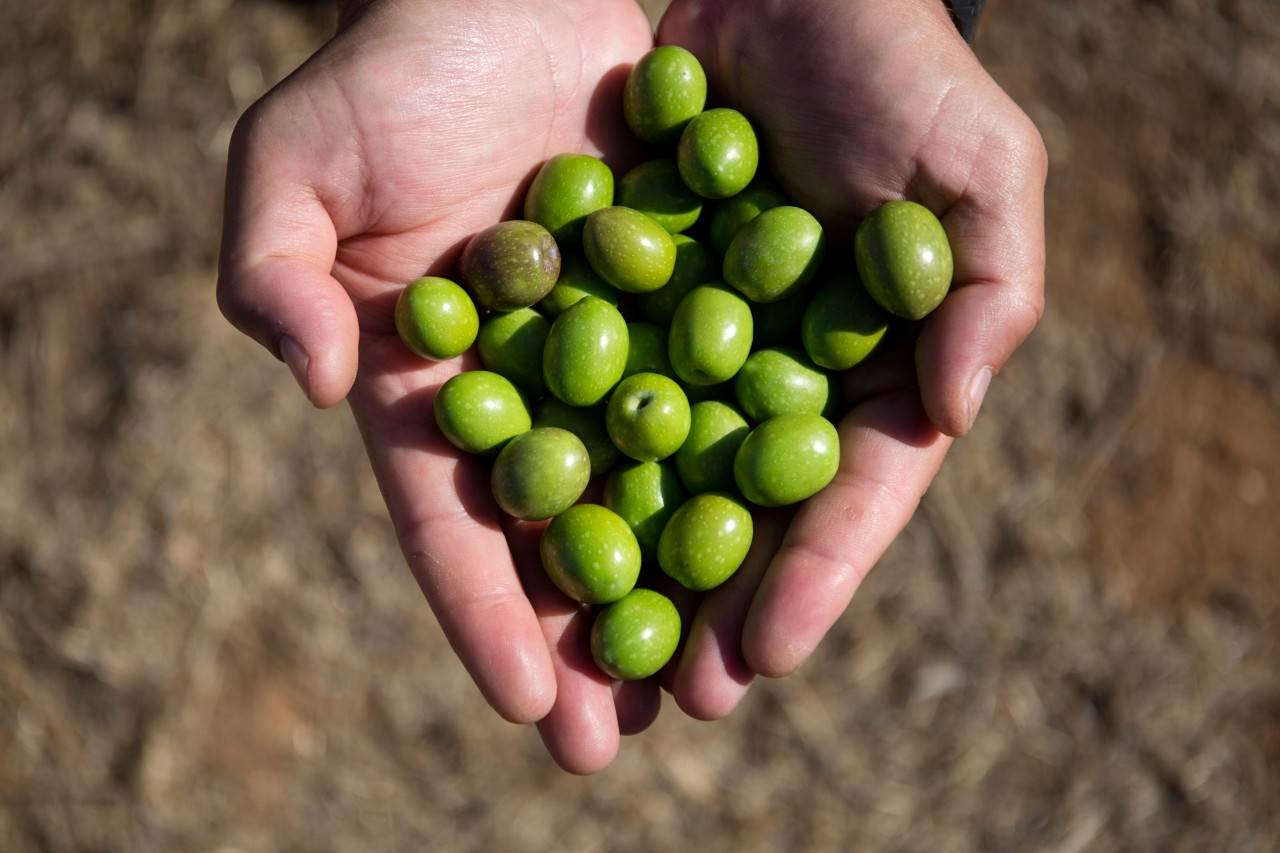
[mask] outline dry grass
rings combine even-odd
[[[6,851],[529,850],[836,850],[1272,850],[1280,846],[1280,528],[1275,519],[1280,489],[1280,109],[1280,27],[1270,0],[992,4],[982,51],[991,69],[1041,124],[1052,153],[1050,315],[995,388],[977,432],[958,446],[933,492],[815,660],[792,680],[761,685],[730,720],[710,726],[683,719],[671,709],[600,778],[565,777],[543,755],[535,733],[499,722],[465,678],[404,570],[356,436],[344,412],[310,412],[283,369],[226,326],[213,308],[212,289],[225,144],[235,115],[325,37],[326,14],[263,1],[0,2],[0,186],[0,765],[0,848]]]

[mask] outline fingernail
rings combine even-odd
[[[308,377],[309,357],[304,349],[290,336],[285,335],[280,338],[279,348],[281,356],[290,369],[295,379],[304,392],[309,398],[309,381]]]
[[[968,410],[968,425],[967,429],[971,429],[982,405],[993,375],[991,367],[982,367],[970,382],[968,394],[969,399]]]

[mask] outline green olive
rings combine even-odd
[[[951,284],[953,273],[953,256],[945,230],[935,215],[924,206],[908,201],[895,201],[883,205],[862,221],[855,236],[855,256],[858,272],[869,295],[889,313],[910,320],[918,320],[927,315],[943,301]]]
[[[805,284],[818,271],[824,248],[823,228],[812,215],[800,208],[792,206],[778,206],[762,213],[743,226],[735,236],[725,257],[724,266],[724,280],[754,302],[771,303],[784,298]]]
[[[641,568],[641,553],[634,534],[623,519],[605,507],[593,504],[577,504],[555,517],[544,531],[540,543],[540,554],[544,569],[554,584],[569,597],[586,604],[605,604],[622,598],[634,587]]]
[[[622,291],[640,293],[657,290],[668,282],[673,272],[676,256],[675,245],[670,235],[659,223],[639,211],[615,206],[595,212],[588,218],[583,235],[584,250],[591,266],[605,281]]]
[[[527,404],[514,385],[502,376],[488,371],[466,371],[452,377],[441,386],[433,401],[433,409],[436,422],[444,436],[457,447],[467,452],[484,455],[495,455],[509,439],[530,429],[531,421]]]
[[[561,244],[579,242],[586,216],[613,203],[614,187],[613,175],[608,166],[596,157],[579,154],[560,154],[548,160],[539,170],[527,192],[524,207],[525,219],[541,224]]]
[[[647,589],[633,589],[627,596],[603,609],[597,617],[592,629],[590,642],[593,658],[599,668],[613,679],[636,680],[650,677],[660,671],[673,656],[678,647],[681,633],[681,622],[678,610],[668,597]]]
[[[681,177],[676,162],[671,159],[657,159],[637,165],[623,177],[618,188],[618,205],[640,211],[656,221],[668,232],[674,234],[684,231],[693,226],[701,215],[703,199],[688,188]]]
[[[623,109],[626,122],[636,136],[649,143],[667,143],[677,139],[687,123],[702,111],[706,99],[707,83],[705,73],[694,54],[673,44],[653,49],[639,60],[628,76],[624,89]]]
[[[555,397],[572,406],[591,406],[599,403],[622,377],[625,368],[629,344],[626,323],[618,309],[604,301],[593,297],[586,297],[558,316],[552,325],[543,350],[543,374],[547,387]]]
[[[820,415],[809,413],[787,413],[768,419],[753,430],[739,448],[735,458],[735,480],[743,496],[753,503],[763,506],[780,506],[799,502],[819,492],[834,478],[839,466],[839,439],[835,427]]]
[[[750,351],[752,341],[753,319],[749,306],[736,292],[722,285],[700,285],[689,292],[677,308],[668,332],[668,352],[673,370],[683,382],[692,385],[712,385],[731,379],[743,365]]]
[[[752,514],[740,501],[726,494],[711,492],[694,496],[680,506],[669,520],[659,540],[658,557],[662,571],[690,590],[705,591],[720,585],[736,572],[748,553],[753,536]]]
[[[751,419],[758,422],[789,412],[803,412],[826,415],[833,413],[837,399],[837,389],[829,374],[812,364],[802,352],[790,347],[775,347],[759,350],[751,354],[735,378],[735,392],[742,410]]]
[[[488,316],[481,326],[477,346],[481,360],[486,368],[507,378],[531,398],[536,399],[544,395],[546,388],[542,373],[543,350],[551,325],[547,319],[531,308],[523,308],[507,313],[495,313]]]
[[[801,326],[803,345],[810,358],[818,365],[833,370],[847,370],[862,362],[881,342],[889,326],[890,317],[865,291],[852,275],[828,282],[821,287],[806,308]]]
[[[397,330],[402,340],[411,351],[424,358],[435,360],[450,359],[466,351],[475,340],[479,323],[478,315],[471,299],[461,287],[446,278],[426,277],[414,281],[401,292],[396,302],[394,319]]]
[[[681,176],[690,189],[702,196],[717,199],[731,197],[746,188],[755,175],[759,156],[757,139],[749,121],[738,111],[726,108],[718,108],[701,113],[689,122],[681,136],[677,152],[677,160]]]
[[[553,517],[565,511],[579,499],[588,485],[590,474],[590,463],[587,451],[581,440],[567,430],[550,428],[532,428],[510,440],[497,455],[491,474],[491,492],[502,511],[522,520],[539,520]]]
[[[559,274],[560,252],[551,234],[539,224],[521,219],[496,224],[476,234],[464,250],[460,263],[463,276],[478,301],[488,309],[496,311],[510,311],[529,306],[543,298],[553,287]]]

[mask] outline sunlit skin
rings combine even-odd
[[[624,128],[620,105],[625,70],[654,44],[646,20],[631,0],[375,0],[345,9],[339,34],[245,115],[232,140],[218,304],[235,324],[289,364],[311,401],[321,407],[349,400],[410,567],[455,650],[490,704],[507,720],[536,723],[553,758],[571,772],[597,771],[613,760],[621,734],[641,730],[655,718],[660,699],[657,677],[617,688],[591,664],[588,620],[538,570],[537,525],[502,519],[488,491],[486,464],[458,453],[433,426],[431,400],[442,381],[479,361],[472,355],[433,364],[411,355],[395,336],[392,307],[401,287],[424,274],[449,275],[468,236],[519,211],[523,188],[544,159],[561,152],[601,154],[619,175],[645,156]],[[1037,321],[1042,306],[1044,151],[1032,124],[986,75],[934,0],[676,0],[659,30],[659,41],[685,45],[700,58],[721,99],[750,116],[775,175],[794,202],[814,213],[833,234],[887,199],[910,197],[940,213],[956,254],[954,291],[923,325],[918,343],[900,341],[849,375],[845,387],[854,406],[840,423],[843,456],[837,480],[793,518],[760,512],[750,555],[731,580],[708,595],[689,625],[684,653],[665,675],[681,708],[700,719],[724,716],[740,701],[754,675],[782,676],[801,664],[848,603],[858,583],[905,524],[955,436],[967,432],[976,413],[975,397]]]

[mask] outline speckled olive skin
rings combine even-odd
[[[491,489],[496,502],[503,511],[517,518],[530,521],[550,518],[564,512],[580,498],[589,481],[591,468],[588,453],[582,442],[569,431],[552,427],[532,429],[513,438],[498,454],[491,473]]]
[[[751,303],[754,322],[753,345],[758,348],[777,345],[790,345],[799,340],[802,319],[813,294],[813,281],[782,299],[771,303]]]
[[[735,488],[734,461],[737,450],[750,432],[750,425],[740,412],[728,403],[717,401],[702,401],[691,406],[691,428],[686,440],[674,456],[675,467],[682,482],[692,495],[712,491],[729,491]]]
[[[479,302],[486,308],[496,311],[510,311],[533,305],[550,291],[558,278],[560,266],[560,252],[551,234],[538,223],[520,220],[497,223],[478,233],[468,244],[463,253],[460,264],[464,279]]]
[[[740,446],[735,458],[735,480],[743,496],[753,503],[763,506],[781,506],[799,502],[822,490],[835,476],[839,463],[839,441],[835,426],[819,415],[808,413],[789,413],[774,417],[757,426]]]
[[[495,455],[510,439],[530,429],[531,419],[526,401],[512,383],[498,374],[487,371],[468,371],[453,376],[441,386],[433,401],[434,417],[441,431],[450,442],[463,451],[484,455]]]
[[[605,424],[605,410],[603,406],[585,408],[570,406],[553,398],[549,398],[539,403],[533,419],[533,427],[558,427],[571,432],[582,441],[589,455],[592,476],[600,476],[609,472],[622,456],[609,438]]]
[[[676,259],[673,271],[668,283],[656,291],[638,295],[634,301],[641,317],[650,322],[664,327],[669,325],[676,309],[682,299],[696,285],[719,281],[721,261],[701,243],[685,235],[672,235],[676,250]]]
[[[607,676],[623,680],[636,680],[650,677],[662,669],[675,653],[681,636],[681,622],[678,610],[670,600],[659,593],[645,589],[635,589],[624,598],[602,610],[592,627],[590,643],[594,662]]]
[[[607,480],[602,503],[625,520],[635,535],[645,558],[655,558],[660,535],[667,521],[687,496],[679,478],[673,469],[662,463],[651,461],[642,462],[631,461],[615,469]]]
[[[660,327],[647,323],[632,322],[627,324],[629,343],[627,361],[623,378],[645,372],[657,373],[670,377],[674,377],[667,354],[667,333]]]
[[[686,186],[673,159],[657,159],[640,164],[628,172],[618,185],[617,205],[640,211],[656,221],[672,235],[684,231],[696,223],[702,211],[703,199]]]
[[[608,166],[596,157],[579,154],[560,154],[550,159],[540,168],[527,192],[524,207],[525,219],[538,223],[548,230],[560,245],[579,242],[586,219],[592,212],[610,206],[614,196],[614,177]]]
[[[701,113],[689,122],[681,136],[677,151],[677,161],[680,173],[686,184],[696,193],[707,198],[721,199],[735,195],[747,187],[756,174],[759,156],[757,139],[750,122],[737,110],[718,108]]]
[[[726,493],[711,492],[694,496],[679,507],[668,522],[659,540],[658,559],[663,572],[691,591],[705,591],[719,586],[735,573],[748,553],[753,535],[752,516],[747,507]]]
[[[401,291],[396,303],[394,317],[397,330],[401,339],[410,350],[421,357],[433,360],[441,360],[454,357],[466,351],[475,340],[479,324],[478,314],[471,299],[461,287],[447,279],[436,277],[424,277],[413,282]]]
[[[776,347],[758,350],[751,354],[735,378],[735,394],[742,411],[752,420],[758,422],[789,412],[805,412],[830,416],[838,394],[829,374],[811,363],[804,353],[791,347]]]
[[[752,341],[753,321],[750,307],[737,293],[722,285],[700,285],[689,292],[677,308],[668,332],[668,354],[674,371],[682,381],[691,385],[712,385],[732,378],[745,361],[750,351]]]
[[[742,227],[734,238],[725,257],[723,270],[725,281],[753,301],[759,303],[772,303],[791,295],[815,275],[821,263],[824,249],[823,228],[812,215],[798,207],[784,205],[765,211]]]
[[[554,584],[569,597],[586,604],[606,604],[620,599],[633,589],[640,572],[641,554],[636,538],[624,520],[615,513],[602,506],[593,504],[578,504],[555,517],[544,531],[540,543],[540,554],[544,569]]]
[[[678,139],[686,124],[704,108],[707,91],[707,82],[704,70],[691,52],[677,46],[669,45],[655,48],[640,59],[630,73],[624,87],[623,100],[624,117],[632,132],[643,141],[656,144],[670,143]]]
[[[638,373],[621,381],[609,399],[606,412],[606,424],[611,441],[628,457],[641,461],[661,460],[676,452],[687,437],[690,427],[690,407],[684,392],[674,380],[656,373]]]
[[[943,301],[951,285],[953,273],[953,256],[944,228],[935,215],[925,207],[910,201],[895,201],[883,205],[862,221],[855,236],[855,259],[859,275],[869,295],[889,313],[910,320],[918,320],[927,315]]]
[[[847,370],[860,363],[876,349],[888,330],[890,317],[866,292],[852,275],[823,284],[806,307],[801,326],[802,340],[807,354],[815,364],[833,370]]]
[[[591,406],[601,401],[621,378],[626,364],[628,348],[628,335],[625,321],[617,308],[600,299],[588,297],[581,300],[556,318],[548,335],[543,354],[543,374],[547,387],[555,397],[572,406]]]
[[[546,388],[542,373],[543,348],[551,327],[551,322],[532,308],[523,308],[507,313],[490,314],[481,325],[476,345],[484,367],[507,378],[533,400],[545,395]]]
[[[733,238],[741,228],[764,211],[787,204],[788,200],[785,194],[769,181],[757,176],[752,184],[736,195],[724,200],[717,205],[709,220],[709,240],[713,248],[722,256],[727,252]]]
[[[650,292],[663,287],[669,280],[674,269],[676,253],[671,235],[657,222],[644,214],[629,208],[615,206],[594,213],[588,218],[583,237],[585,254],[594,271],[607,282],[619,290],[634,293]]]
[[[580,252],[562,253],[560,274],[555,286],[537,305],[540,310],[553,319],[586,296],[594,296],[616,306],[619,300],[618,291],[598,276]]]

